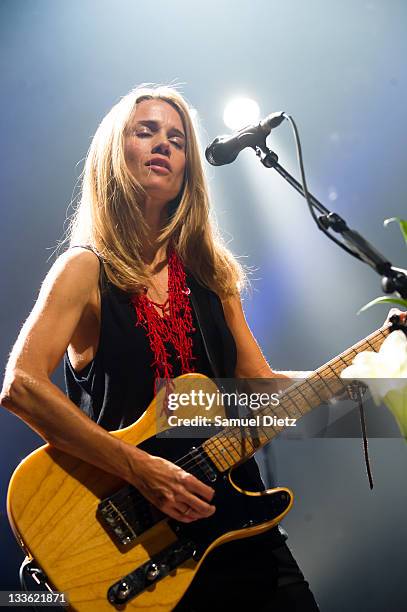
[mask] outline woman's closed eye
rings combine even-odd
[[[137,137],[142,138],[152,136],[152,134],[151,130],[145,129],[141,130],[135,130],[134,133]]]
[[[141,139],[151,137],[156,133],[148,127],[142,127],[136,129],[132,131],[132,134]],[[171,135],[167,137],[169,142],[177,148],[177,149],[182,150],[185,148],[185,143],[184,138],[178,135]]]
[[[184,140],[177,136],[174,136],[169,138],[170,142],[175,145],[176,148],[181,150],[182,149],[184,148]]]

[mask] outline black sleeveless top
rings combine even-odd
[[[131,296],[108,281],[103,273],[103,264],[101,264],[101,320],[99,344],[95,357],[91,363],[78,373],[74,370],[66,353],[64,361],[65,379],[68,397],[77,405],[94,421],[107,430],[121,429],[135,422],[144,412],[153,398],[154,387],[153,354],[144,328],[136,325],[136,315],[131,302]],[[193,363],[195,371],[211,377],[233,378],[236,364],[236,346],[232,335],[226,323],[221,302],[216,294],[200,285],[189,273],[186,280],[191,292],[190,296],[193,315],[193,324],[195,331],[191,336],[193,342],[192,353],[194,357]],[[172,346],[167,346],[175,377],[181,374],[179,361]]]

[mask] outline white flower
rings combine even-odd
[[[382,400],[390,409],[394,415],[403,434],[407,438],[407,337],[400,329],[393,332],[385,339],[378,352],[370,351],[363,351],[354,358],[352,365],[344,369],[341,374],[341,378],[363,381],[369,388],[376,404],[380,404]]]

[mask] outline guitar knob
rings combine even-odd
[[[126,581],[122,581],[119,585],[118,587],[116,596],[119,601],[123,601],[128,597],[131,592],[131,590],[130,586]]]
[[[160,572],[160,570],[156,563],[151,563],[147,572],[146,575],[147,580],[151,581],[155,580],[158,576]]]

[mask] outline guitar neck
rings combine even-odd
[[[355,356],[362,351],[369,350],[377,352],[384,340],[389,334],[391,330],[391,325],[385,325],[374,332],[316,370],[304,380],[295,383],[279,395],[279,406],[267,406],[259,410],[253,411],[249,417],[254,418],[258,415],[261,422],[265,421],[264,416],[271,416],[272,425],[264,426],[229,426],[203,443],[203,448],[218,470],[222,472],[227,470],[251,456],[260,448],[270,441],[286,427],[286,418],[298,419],[334,396],[345,386],[340,376],[341,372],[352,363]],[[285,423],[278,424],[278,418]]]

